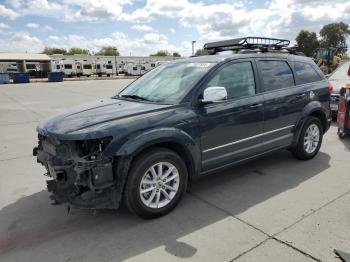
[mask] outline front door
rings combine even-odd
[[[227,91],[228,95],[227,101],[205,105],[199,108],[198,112],[200,121],[202,160],[202,169],[203,173],[220,168],[250,157],[259,153],[259,143],[261,143],[261,134],[263,133],[264,101],[263,95],[259,95],[257,91],[255,69],[255,65],[249,60],[242,60],[235,62],[223,65],[205,85],[204,87],[215,86],[225,87]]]

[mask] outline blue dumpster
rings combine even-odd
[[[51,82],[62,82],[64,77],[64,73],[62,72],[49,72],[48,75],[48,81]]]
[[[0,84],[6,84],[10,82],[10,79],[9,74],[4,73],[0,73]]]
[[[28,83],[30,82],[30,78],[29,73],[13,73],[13,83]]]

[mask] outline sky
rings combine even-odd
[[[79,47],[95,52],[104,46],[116,46],[122,55],[148,55],[160,50],[166,50],[170,52],[178,52],[183,56],[191,55],[191,42],[196,40],[195,49],[202,48],[206,42],[246,36],[253,36],[276,37],[288,39],[293,42],[298,32],[303,29],[318,32],[322,26],[329,23],[342,21],[350,25],[350,0],[237,0],[124,0],[51,0],[0,0],[0,52],[40,52],[46,47],[58,47],[62,48]]]

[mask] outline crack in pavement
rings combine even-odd
[[[348,190],[332,200],[326,203],[318,208],[313,210],[313,211],[306,215],[302,217],[290,225],[284,228],[280,231],[272,235],[272,237],[275,237],[280,234],[286,230],[287,230],[300,222],[305,219],[309,217],[325,207],[326,207],[331,204],[345,196],[350,193],[350,190]]]
[[[0,162],[14,160],[23,158],[34,157],[31,155],[21,155],[23,156],[18,156],[11,158],[0,159]]]
[[[26,106],[16,99],[9,95],[3,92],[0,92],[5,96],[13,102],[18,104],[19,105],[24,109],[29,111],[38,117],[39,117],[38,121],[44,117],[46,117],[38,113],[30,108]]]
[[[226,210],[222,208],[217,206],[209,201],[206,200],[197,195],[190,192],[189,194],[200,201],[201,201],[228,215],[229,216],[234,218],[252,228],[258,231],[266,236],[267,238],[261,242],[249,249],[240,254],[230,261],[231,262],[235,261],[236,260],[243,255],[248,253],[261,245],[265,242],[270,239],[274,240],[289,247],[305,256],[309,257],[315,261],[320,262],[321,260],[304,251],[299,249],[288,243],[275,237],[275,234],[271,235],[267,233],[261,229],[238,217],[234,215]],[[306,216],[299,220],[297,221],[299,222],[307,216]],[[320,208],[315,210],[315,212],[320,209]],[[336,200],[335,198],[334,201]]]
[[[39,121],[26,121],[24,122],[13,123],[9,123],[3,124],[5,123],[0,123],[0,127],[3,126],[10,126],[21,125],[35,123],[39,123]]]

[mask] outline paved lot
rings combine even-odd
[[[93,81],[53,83],[38,83],[0,86],[0,261],[137,261],[326,261],[339,261],[333,254],[334,247],[350,254],[350,137],[340,142],[334,126],[326,135],[321,151],[314,160],[306,162],[297,161],[285,150],[243,166],[229,170],[196,183],[176,210],[167,216],[156,220],[146,221],[132,215],[125,210],[96,212],[73,210],[69,215],[64,206],[50,206],[45,186],[44,169],[36,163],[30,152],[36,143],[36,126],[39,121],[69,106],[94,100],[114,94],[131,80]]]

